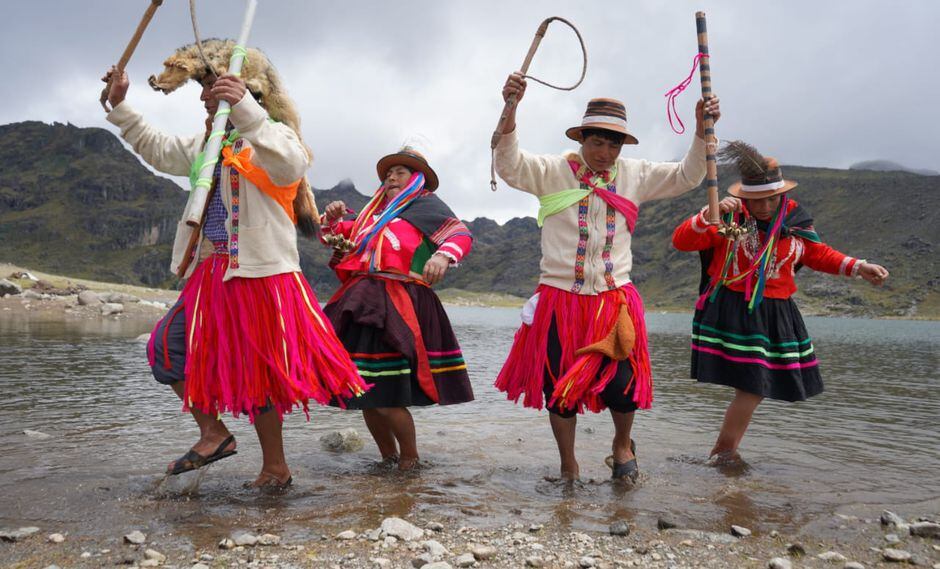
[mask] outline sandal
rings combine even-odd
[[[612,479],[619,480],[626,479],[635,484],[639,475],[639,471],[636,456],[636,447],[635,443],[631,438],[631,452],[634,453],[634,458],[624,463],[619,463],[615,461],[613,455],[608,456],[605,460],[605,464],[612,469]]]
[[[287,480],[282,482],[276,475],[262,471],[261,476],[259,476],[260,481],[248,482],[244,483],[243,487],[247,489],[258,489],[281,490],[286,489],[292,485],[292,475],[288,476]]]
[[[217,448],[213,453],[208,456],[203,456],[191,449],[186,453],[175,461],[173,467],[167,470],[167,475],[177,475],[197,469],[217,461],[231,456],[237,454],[237,450],[225,450],[236,441],[234,435],[229,435]]]

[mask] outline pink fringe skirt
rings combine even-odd
[[[273,407],[281,417],[299,406],[307,413],[309,399],[326,406],[334,397],[340,401],[361,395],[368,388],[320,308],[312,290],[301,273],[286,273],[260,278],[235,278],[222,282],[230,259],[226,253],[217,253],[202,261],[181,291],[186,317],[186,356],[183,411],[193,408],[208,414],[217,415],[230,412],[236,417],[245,412],[253,420],[257,411],[267,406]],[[148,355],[152,366],[156,360],[153,335],[148,345]]]
[[[544,406],[543,386],[546,373],[551,373],[548,356],[549,331],[554,320],[562,350],[559,377],[551,377],[555,387],[549,404],[565,409],[599,412],[607,408],[600,396],[616,372],[617,362],[597,353],[576,354],[576,350],[602,340],[612,330],[622,305],[626,308],[635,328],[636,340],[629,358],[633,371],[633,378],[624,393],[633,388],[633,400],[641,410],[651,407],[653,389],[643,305],[639,293],[632,284],[596,295],[582,295],[544,285],[537,287],[538,299],[532,324],[523,324],[517,332],[508,358],[498,376],[495,386],[516,403],[522,396],[524,406],[540,409]]]

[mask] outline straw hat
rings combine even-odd
[[[567,137],[578,142],[583,142],[582,130],[587,129],[601,129],[625,135],[624,144],[638,144],[638,139],[627,131],[627,121],[625,105],[619,100],[607,98],[596,98],[589,101],[580,126],[571,127],[565,131]]]
[[[387,155],[380,159],[377,164],[377,173],[380,181],[384,181],[389,170],[394,166],[400,165],[408,168],[414,171],[418,171],[424,174],[425,178],[425,188],[429,191],[433,191],[437,189],[439,182],[437,175],[428,163],[426,159],[420,152],[409,146],[402,147],[402,149],[395,153]]]
[[[741,141],[730,141],[726,147],[719,152],[719,159],[725,162],[732,162],[737,166],[742,179],[728,187],[728,193],[736,197],[744,199],[759,199],[771,197],[789,191],[797,186],[797,182],[784,179],[778,161],[771,157],[764,157],[753,147]]]

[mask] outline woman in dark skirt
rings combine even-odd
[[[735,396],[727,409],[721,431],[710,455],[720,461],[739,460],[738,448],[756,408],[765,397],[790,402],[803,401],[824,391],[813,344],[792,296],[796,291],[795,273],[804,265],[814,270],[852,278],[860,277],[879,287],[889,275],[884,267],[844,255],[821,242],[813,227],[813,221],[808,212],[787,194],[798,184],[784,179],[776,160],[762,156],[753,147],[738,141],[730,143],[719,156],[738,165],[742,180],[729,187],[730,196],[719,203],[721,214],[733,222],[722,231],[705,221],[705,208],[684,222],[673,232],[673,246],[682,251],[700,251],[703,264],[703,277],[693,322],[692,345],[692,377],[699,381],[735,387]]]
[[[376,169],[383,184],[355,220],[341,221],[347,210],[344,202],[329,203],[324,214],[324,241],[337,249],[331,263],[343,284],[324,309],[364,379],[373,385],[366,394],[346,402],[347,408],[362,409],[365,422],[378,447],[384,463],[408,470],[417,465],[418,455],[414,422],[408,406],[447,405],[472,401],[473,395],[464,359],[446,313],[431,286],[441,280],[449,267],[458,263],[473,245],[470,231],[434,193],[439,180],[423,156],[411,148],[381,158]]]

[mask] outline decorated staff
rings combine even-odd
[[[188,225],[197,228],[202,224],[209,192],[211,186],[213,169],[218,162],[227,121],[232,108],[228,102],[223,100],[219,104],[218,109],[214,117],[210,133],[203,150],[204,161],[192,189],[193,195],[189,203],[189,207],[184,215],[184,219]],[[237,43],[233,50],[228,69],[228,73],[239,77],[246,53],[245,47],[252,25],[257,4],[257,0],[247,0],[246,10]]]
[[[719,224],[717,164],[716,166],[717,139],[715,134],[713,117],[706,111],[704,117],[704,129],[706,145],[706,164],[707,170],[705,182],[708,194],[708,208],[707,217],[710,224]],[[702,99],[707,101],[713,97],[711,84],[710,61],[705,13],[699,10],[696,14],[696,24],[699,54],[698,61],[702,94]]]
[[[124,51],[116,67],[118,76],[123,72],[126,66],[133,54],[144,32],[148,26],[158,7],[162,5],[163,0],[151,0],[151,4],[147,8],[133,36]],[[110,112],[107,102],[108,97],[111,87],[111,78],[115,75],[110,75],[107,80],[107,84],[102,90],[99,101],[105,111]]]
[[[549,17],[542,22],[538,28],[520,70],[521,77],[529,79],[555,89],[568,91],[575,90],[583,81],[586,73],[587,55],[583,40],[577,28],[569,21],[560,17]],[[553,85],[534,77],[527,75],[529,66],[547,30],[548,26],[554,20],[561,21],[574,31],[579,41],[583,56],[582,72],[577,82],[569,87],[560,87]],[[515,95],[511,95],[506,101],[495,131],[491,137],[491,191],[497,190],[495,163],[495,151],[502,135],[504,125],[513,112],[518,101]]]

